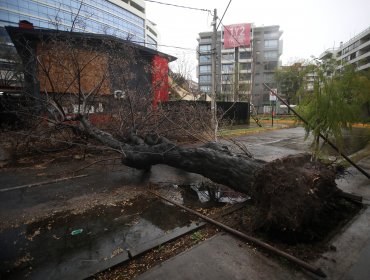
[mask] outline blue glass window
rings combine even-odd
[[[77,31],[85,31],[97,33],[104,31],[109,30],[109,34],[113,34],[121,37],[126,38],[128,34],[133,34],[136,39],[141,42],[145,42],[145,21],[140,17],[123,8],[105,0],[86,0],[82,2],[78,0],[64,0],[60,1],[52,0],[41,0],[37,1],[29,0],[1,0],[0,6],[1,20],[9,22],[14,25],[18,24],[18,21],[26,19],[33,23],[35,27],[50,28],[56,28],[53,24],[56,19],[61,25],[57,28],[68,30],[71,28],[73,21],[78,14],[79,22],[76,26]]]

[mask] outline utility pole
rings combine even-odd
[[[212,22],[213,27],[212,40],[211,50],[212,50],[211,56],[212,62],[212,70],[211,68],[212,74],[211,102],[212,124],[212,128],[214,132],[214,140],[217,140],[217,129],[218,131],[217,114],[216,94],[217,86],[216,68],[217,50],[216,42],[217,40],[217,27],[216,29],[217,23],[217,9],[214,9],[213,21]]]
[[[234,75],[234,100],[232,101],[236,102],[239,101],[239,47],[235,47],[234,55],[235,55]]]

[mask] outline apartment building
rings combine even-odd
[[[263,26],[259,27],[246,23],[224,26],[221,31],[217,31],[216,50],[217,55],[216,64],[216,99],[220,101],[248,101],[252,103],[262,111],[264,106],[270,105],[269,96],[269,92],[264,88],[263,83],[267,83],[271,87],[275,87],[274,78],[274,72],[281,63],[280,58],[283,46],[281,38],[282,32],[278,26]],[[198,44],[198,64],[197,73],[199,86],[199,90],[206,93],[210,93],[212,85],[212,76],[211,69],[212,61],[211,57],[212,51],[211,46],[212,36],[212,32],[203,32],[199,33]]]
[[[332,57],[338,60],[343,64],[352,64],[356,66],[359,71],[363,70],[370,69],[370,26],[346,42],[340,44],[339,48],[329,49],[324,52],[320,55],[320,59],[324,59],[328,57]]]

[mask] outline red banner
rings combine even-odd
[[[250,36],[251,24],[247,23],[243,23],[245,24],[239,24],[229,25],[224,27],[224,48],[233,48],[241,46],[250,46]]]
[[[169,97],[168,70],[168,60],[165,58],[155,55],[152,62],[153,69],[152,78],[152,90],[154,94],[153,99],[153,104],[154,108],[156,107],[158,102],[161,102],[168,101]]]

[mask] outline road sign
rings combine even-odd
[[[272,101],[276,101],[277,99],[276,95],[275,95],[271,92],[270,93],[269,100]],[[277,89],[272,89],[272,90],[275,94],[277,94]]]

